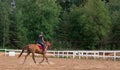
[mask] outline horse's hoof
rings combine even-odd
[[[42,62],[39,62],[40,65]]]
[[[49,64],[50,64],[48,61],[46,62]]]

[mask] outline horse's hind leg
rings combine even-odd
[[[25,55],[25,58],[23,64],[24,64],[27,58],[30,53],[28,50],[26,57]]]

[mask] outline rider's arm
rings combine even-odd
[[[45,43],[45,41],[43,37],[42,38],[43,43]]]

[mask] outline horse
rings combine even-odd
[[[49,41],[46,41],[45,44],[45,51],[43,52],[42,48],[41,48],[36,44],[29,44],[24,47],[23,47],[22,51],[19,55],[18,58],[20,58],[25,49],[26,51],[27,49],[26,53],[27,51],[27,55],[25,55],[25,58],[23,64],[24,64],[29,54],[32,53],[32,58],[35,64],[36,64],[35,55],[35,53],[42,54],[43,56],[43,58],[41,62],[39,63],[42,63],[44,61],[45,57],[48,64],[49,64],[48,58],[46,57],[46,53],[49,48],[51,44]]]

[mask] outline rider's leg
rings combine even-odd
[[[43,49],[43,53],[45,50],[45,45],[42,43],[40,43]]]

